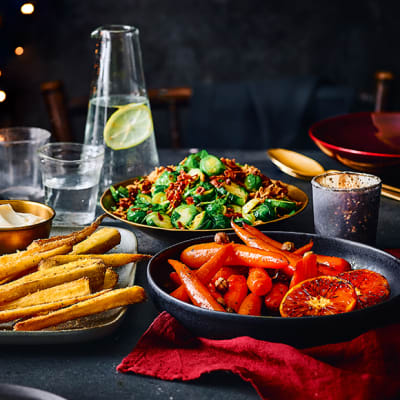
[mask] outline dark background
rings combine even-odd
[[[39,85],[45,81],[61,79],[70,98],[88,94],[92,75],[93,51],[90,34],[93,29],[104,24],[130,24],[139,28],[147,87],[195,86],[200,83],[220,83],[270,79],[286,76],[319,76],[334,84],[353,89],[358,101],[361,92],[365,101],[374,90],[374,74],[376,70],[391,70],[395,75],[400,68],[399,44],[400,32],[400,2],[396,0],[313,1],[211,0],[38,0],[33,2],[36,8],[33,15],[23,16],[18,9],[25,2],[14,0],[1,0],[0,87],[7,92],[7,100],[0,105],[0,125],[26,125],[51,128]],[[167,124],[162,116],[156,117],[155,125],[158,144],[163,148],[169,145]],[[80,141],[83,134],[84,116],[74,124],[74,136]],[[21,57],[14,56],[14,48],[19,45],[26,49]],[[364,103],[354,107],[369,109],[372,104]],[[397,95],[391,106],[397,108]]]

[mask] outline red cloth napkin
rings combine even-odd
[[[339,399],[381,399],[400,398],[400,323],[368,332],[348,342],[321,346],[300,350],[288,345],[257,340],[249,337],[240,337],[228,340],[213,340],[195,337],[167,312],[162,312],[147,330],[131,353],[126,357],[116,369],[120,372],[131,372],[168,380],[192,380],[212,371],[230,371],[251,383],[262,399]]]

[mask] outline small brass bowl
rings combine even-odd
[[[18,227],[8,227],[0,228],[0,254],[11,253],[16,251],[25,249],[33,240],[45,238],[49,237],[53,219],[55,215],[55,211],[50,207],[44,204],[32,201],[24,200],[0,200],[0,204],[10,204],[16,213],[17,212],[30,213],[44,218],[44,220],[36,224]]]

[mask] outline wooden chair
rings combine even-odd
[[[167,107],[169,114],[169,132],[172,148],[181,148],[181,140],[180,108],[188,105],[192,96],[192,89],[188,87],[177,87],[175,88],[148,89],[148,94],[151,106],[155,108],[159,107],[163,108]]]
[[[51,130],[54,136],[57,141],[73,141],[73,136],[70,119],[73,113],[82,112],[87,112],[88,101],[88,97],[84,96],[67,99],[62,80],[44,82],[41,85],[41,91],[49,117],[51,126]],[[174,88],[148,89],[149,100],[152,108],[167,108],[169,115],[169,132],[171,147],[178,149],[181,145],[180,107],[188,105],[192,94],[192,89],[188,87],[178,87]]]

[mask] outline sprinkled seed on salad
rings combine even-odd
[[[149,175],[135,179],[131,184],[124,187],[110,187],[110,191],[115,203],[112,210],[114,215],[132,222],[169,229],[180,229],[197,230],[230,228],[231,218],[237,223],[245,222],[249,225],[257,225],[287,215],[293,214],[301,206],[301,202],[291,199],[289,195],[287,185],[279,181],[273,181],[254,166],[238,164],[234,159],[220,158],[210,154],[206,150],[202,150],[197,153],[189,155],[177,165],[156,168]]]

